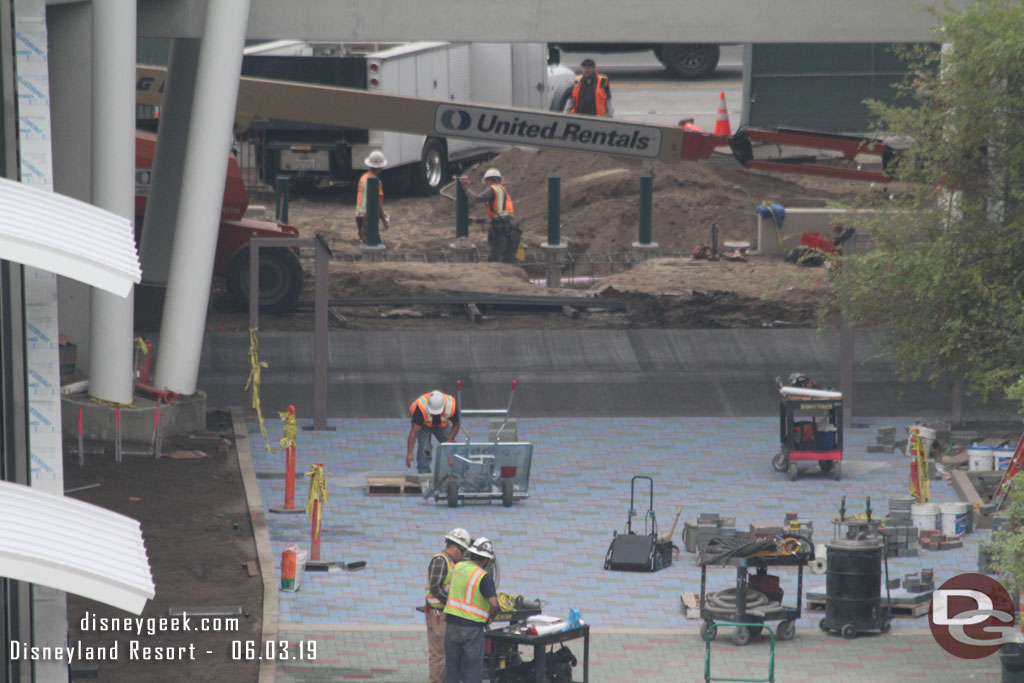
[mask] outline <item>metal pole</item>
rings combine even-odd
[[[195,92],[186,145],[182,192],[187,201],[181,202],[177,219],[161,331],[161,347],[157,362],[154,385],[186,395],[195,394],[206,319],[230,146],[232,137],[242,57],[250,6],[250,0],[207,3],[199,54]],[[134,63],[132,59],[132,81],[134,85]],[[258,297],[258,290],[249,297]]]
[[[327,379],[328,365],[328,287],[330,251],[322,235],[317,235],[316,242],[315,278],[314,371],[314,430],[326,430]]]
[[[289,199],[290,177],[286,175],[277,175],[275,181],[275,190],[276,194],[275,215],[277,221],[284,223],[288,223],[289,209]]]
[[[556,245],[560,244],[560,176],[549,176],[548,181],[548,216],[547,243],[551,245]]]
[[[468,228],[468,203],[466,194],[464,189],[460,183],[456,183],[456,239],[461,238],[468,238],[469,229]]]
[[[638,242],[641,245],[647,245],[651,244],[652,236],[652,210],[653,178],[650,176],[641,176],[640,182],[639,219]]]
[[[78,414],[77,432],[78,440],[78,464],[83,467],[85,463],[84,450],[83,423],[83,409],[79,407]]]
[[[379,179],[371,175],[367,179],[365,190],[366,214],[364,218],[365,222],[366,241],[366,245],[372,247],[376,247],[380,245],[379,225]]]
[[[258,294],[259,290],[259,257],[260,243],[259,239],[251,239],[249,245],[250,270],[249,275],[249,329],[258,329],[259,313],[259,298]]]
[[[854,329],[849,318],[844,311],[840,313],[840,389],[843,395],[843,422],[844,428],[852,428],[853,400],[854,339]],[[843,256],[856,255],[859,234],[855,232],[843,246]]]
[[[134,217],[135,132],[136,3],[132,0],[95,0],[92,4],[92,55],[93,91],[92,110],[92,204],[129,219]],[[134,293],[121,297],[92,287],[90,291],[91,312],[89,358],[90,377],[89,392],[94,397],[119,403],[131,403],[133,396],[133,329]],[[204,314],[207,300],[203,297]]]
[[[319,561],[321,548],[320,528],[318,523],[319,519],[319,499],[315,498],[313,502],[311,540],[310,560],[315,561]]]

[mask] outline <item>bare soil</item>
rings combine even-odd
[[[158,620],[169,616],[169,609],[226,607],[239,608],[237,631],[223,623],[207,622],[208,631],[198,631],[203,625],[197,617],[190,618],[190,631],[174,630],[168,623],[141,634],[100,630],[103,619],[135,617],[126,612],[68,593],[68,639],[73,646],[108,648],[117,643],[118,658],[85,663],[83,673],[75,679],[95,677],[103,681],[134,683],[149,681],[192,683],[199,681],[256,681],[259,662],[232,661],[232,641],[255,641],[259,646],[262,617],[262,585],[259,573],[251,577],[246,564],[258,559],[234,445],[229,413],[216,411],[209,413],[207,431],[165,440],[163,453],[177,455],[154,460],[150,456],[125,455],[121,463],[115,462],[108,443],[104,454],[88,453],[84,467],[78,465],[77,442],[65,446],[65,489],[93,486],[67,495],[124,514],[140,522],[155,585],[155,595],[138,618]],[[157,649],[146,651],[141,648],[158,648],[162,655],[176,655],[172,661],[156,659]],[[132,640],[137,644],[139,659],[132,659]],[[148,445],[125,445],[127,449],[144,450]],[[95,666],[95,676],[90,676],[89,665]],[[81,662],[71,668],[83,669]]]
[[[631,302],[628,314],[590,314],[574,321],[557,314],[494,316],[483,321],[484,327],[758,327],[771,324],[813,326],[817,307],[828,292],[828,274],[821,268],[805,268],[754,255],[746,262],[696,261],[688,256],[696,245],[710,244],[712,223],[717,227],[719,243],[744,240],[756,246],[755,206],[766,200],[786,206],[818,207],[869,189],[864,183],[829,178],[749,171],[727,158],[697,163],[634,162],[606,156],[550,150],[515,148],[467,171],[476,191],[482,190],[482,171],[492,166],[500,169],[514,202],[528,253],[547,240],[548,176],[561,177],[561,240],[577,258],[577,266],[565,275],[600,277],[585,289],[552,291],[530,281],[543,277],[536,265],[524,267],[482,263],[456,264],[443,261],[455,236],[454,202],[446,196],[420,197],[398,196],[390,189],[401,184],[385,176],[385,207],[393,221],[382,235],[390,261],[376,264],[357,262],[359,247],[354,221],[354,191],[349,187],[305,192],[290,202],[289,221],[307,237],[322,233],[338,256],[331,269],[331,298],[421,296],[452,290],[542,295],[608,296],[613,292]],[[338,308],[331,324],[352,329],[459,327],[467,322],[462,307],[416,307],[412,316],[394,315],[393,306],[371,308]],[[629,267],[632,243],[637,240],[639,177],[653,176],[653,239],[669,257]],[[223,291],[215,288],[209,330],[246,330],[246,315],[232,310]],[[312,317],[307,311],[261,318],[262,329],[312,329]],[[486,255],[486,228],[472,223],[469,236]],[[312,261],[306,261],[306,299],[312,299]],[[471,215],[484,215],[482,205],[471,205]],[[585,261],[619,263],[604,268]]]

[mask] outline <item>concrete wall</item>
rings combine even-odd
[[[299,39],[341,41],[385,41],[428,40],[512,42],[709,42],[726,43],[779,42],[900,42],[933,40],[934,19],[924,8],[928,6],[943,7],[937,0],[859,0],[852,5],[844,0],[759,0],[719,0],[715,3],[673,0],[646,0],[641,3],[601,0],[582,4],[577,0],[523,0],[495,7],[472,0],[366,2],[362,0],[252,0],[247,36],[251,39]],[[205,12],[206,0],[140,0],[138,4],[138,35],[154,37],[199,37]],[[950,0],[955,9],[968,5],[967,0]]]

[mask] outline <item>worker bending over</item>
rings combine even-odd
[[[455,398],[436,389],[419,397],[410,405],[411,427],[407,442],[406,466],[411,468],[413,461],[413,449],[415,444],[417,469],[418,473],[427,473],[431,471],[431,435],[441,443],[454,440],[459,432],[460,424],[459,407]]]
[[[462,560],[471,543],[470,534],[463,528],[454,528],[444,538],[446,544],[444,550],[434,555],[428,565],[428,573],[425,610],[427,629],[429,678],[430,683],[443,683],[445,679],[445,643],[446,621],[444,610],[449,597],[449,589],[452,582],[455,565]]]
[[[498,609],[496,587],[492,577],[484,570],[484,566],[495,557],[492,544],[488,539],[480,537],[468,548],[468,558],[455,566],[447,604],[444,610],[446,617],[445,650],[446,655],[445,672],[445,683],[481,683],[483,674],[484,646],[485,642],[484,629]]]

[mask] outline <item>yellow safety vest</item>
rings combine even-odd
[[[454,573],[450,587],[449,599],[444,609],[444,613],[481,623],[487,623],[490,611],[490,602],[480,593],[480,582],[487,573],[474,562],[466,560],[459,563],[455,566]]]
[[[452,396],[445,394],[445,404],[442,412],[438,415],[430,415],[427,403],[430,393],[423,395],[411,404],[409,413],[414,414],[417,409],[421,410],[424,420],[424,425],[445,427],[454,415],[456,409],[455,400]],[[439,420],[439,424],[434,423]]]
[[[487,204],[488,217],[491,218],[495,216],[513,216],[514,210],[512,201],[503,185],[498,183],[490,185],[494,191],[494,197],[492,201]]]
[[[447,563],[447,572],[444,581],[444,586],[449,589],[452,582],[453,572],[455,565],[447,553],[442,552],[433,556],[431,560],[437,557],[443,557]],[[426,602],[428,607],[440,610],[444,608],[444,604],[437,597],[432,594],[428,576],[428,580],[426,592]]]

